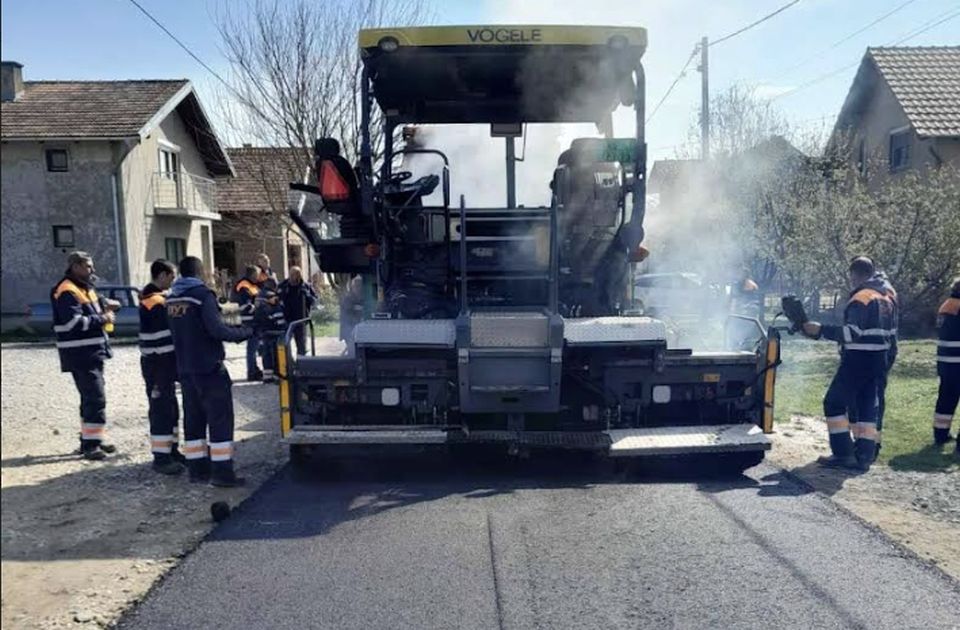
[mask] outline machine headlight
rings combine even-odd
[[[381,392],[381,401],[384,406],[396,406],[400,404],[400,390],[397,388],[384,388]]]
[[[652,398],[654,403],[661,404],[669,403],[671,399],[671,388],[667,385],[658,385],[653,387],[652,392]]]
[[[397,39],[393,37],[384,37],[379,41],[378,46],[380,50],[386,53],[391,53],[396,51],[399,47],[399,43]]]

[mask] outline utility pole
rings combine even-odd
[[[710,158],[710,126],[709,91],[708,38],[704,36],[701,40],[700,47],[701,59],[699,69],[701,76],[701,158],[704,161]]]

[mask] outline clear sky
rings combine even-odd
[[[835,75],[774,101],[796,126],[831,126],[866,47],[893,44],[945,18],[953,18],[907,40],[902,45],[960,45],[960,4],[955,0],[801,0],[798,4],[747,32],[710,48],[711,90],[721,90],[735,82],[746,82],[764,96],[774,96],[835,71]],[[2,59],[23,62],[25,80],[84,79],[189,78],[196,83],[202,100],[209,100],[214,79],[127,0],[4,0],[2,4]],[[434,24],[566,23],[639,25],[648,28],[649,48],[645,58],[648,112],[671,84],[702,35],[716,40],[788,3],[784,0],[433,0]],[[217,45],[216,16],[228,0],[141,0],[142,4],[211,66],[221,71],[226,65]],[[700,77],[694,62],[648,127],[648,140],[653,158],[673,156],[678,144],[685,142],[699,106]],[[890,12],[895,12],[873,26],[867,25]]]

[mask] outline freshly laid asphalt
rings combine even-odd
[[[288,468],[277,475],[226,520],[119,625],[126,629],[212,628],[329,628],[334,629],[507,628],[800,628],[929,629],[960,628],[960,586],[802,484],[766,464],[735,478],[614,472],[609,465],[558,454],[515,465],[496,459],[434,457],[386,462],[351,460],[336,473],[298,474]]]

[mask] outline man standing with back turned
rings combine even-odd
[[[803,325],[803,334],[816,339],[823,337],[840,343],[841,353],[840,364],[823,400],[832,456],[819,459],[821,466],[867,471],[876,456],[876,447],[879,387],[887,369],[890,340],[894,332],[894,306],[886,293],[883,281],[876,277],[874,263],[868,257],[856,257],[850,263],[849,274],[852,291],[844,312],[843,325],[825,325],[815,322],[808,322]],[[847,409],[857,408],[859,416],[853,441]]]
[[[201,259],[191,256],[183,259],[179,264],[180,277],[174,282],[171,293],[166,302],[168,321],[173,337],[184,402],[184,453],[191,482],[209,481],[215,486],[232,487],[244,484],[244,480],[235,475],[233,460],[234,411],[231,388],[232,382],[223,363],[225,356],[223,341],[240,342],[250,338],[252,331],[245,327],[229,327],[222,322],[215,293],[203,283],[204,269]]]

